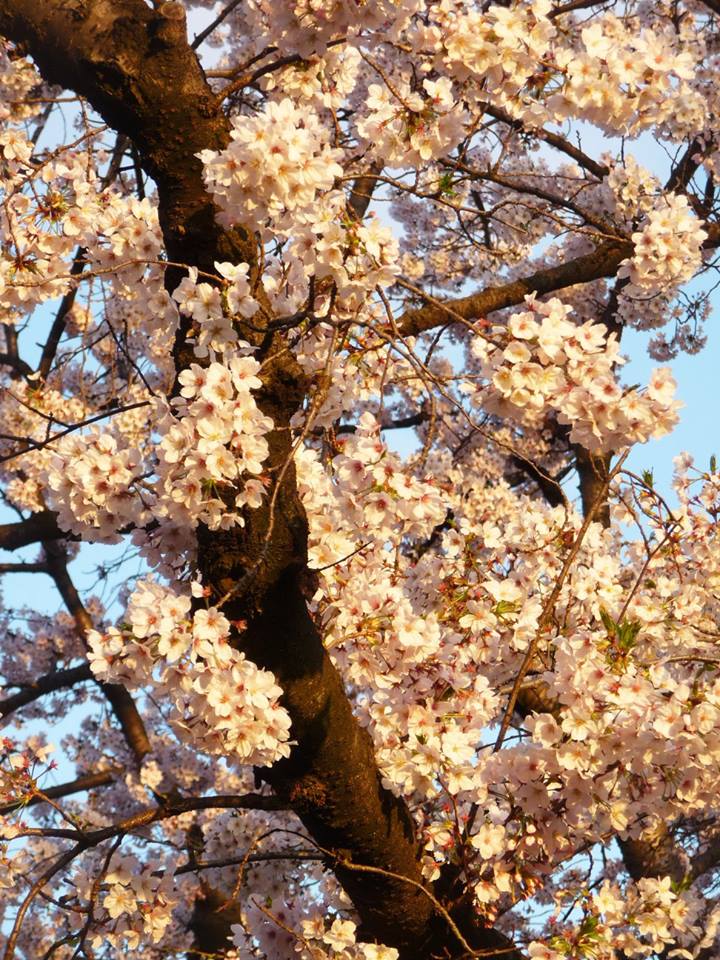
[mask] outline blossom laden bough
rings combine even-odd
[[[0,527],[0,546],[26,551],[0,564],[2,575],[48,577],[64,609],[28,609],[8,587],[0,608],[0,716],[13,727],[0,750],[0,902],[6,958],[219,956],[229,960],[450,960],[476,953],[492,960],[673,957],[700,960],[717,952],[717,809],[720,767],[718,471],[679,457],[672,495],[660,492],[651,472],[629,470],[628,449],[673,430],[680,409],[671,368],[662,365],[636,386],[622,383],[623,352],[643,341],[661,362],[704,345],[717,241],[717,19],[709,3],[469,3],[465,0],[203,4],[209,28],[187,43],[185,5],[109,1],[78,16],[56,0],[0,0],[0,267],[0,481],[10,516]],[[57,726],[57,769],[44,730]],[[639,137],[653,137],[665,148],[650,156]]]

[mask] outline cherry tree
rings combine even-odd
[[[0,0],[0,378],[0,471],[4,509],[0,717],[0,924],[3,960],[201,957],[334,960],[698,958],[720,956],[720,633],[720,472],[678,457],[672,501],[627,465],[631,448],[673,430],[680,406],[667,360],[704,347],[719,237],[720,4],[715,0],[521,0],[495,3],[470,0],[234,0],[230,3],[127,0]],[[622,339],[630,328],[659,365],[642,385],[624,381]],[[12,597],[18,573],[56,591],[49,608]],[[95,587],[76,578],[86,544],[108,545]]]

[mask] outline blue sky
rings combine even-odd
[[[672,458],[685,450],[693,455],[698,468],[707,469],[712,454],[720,454],[720,407],[715,390],[720,390],[720,372],[718,357],[720,305],[715,299],[714,312],[707,325],[708,343],[700,353],[694,356],[684,354],[664,365],[670,366],[678,383],[677,397],[684,405],[680,413],[680,423],[673,433],[634,448],[626,464],[636,472],[642,469],[652,469],[659,490],[664,494],[669,493],[672,474]],[[646,383],[650,372],[657,363],[648,357],[645,347],[648,335],[631,331],[623,337],[623,350],[633,359],[624,367],[624,378],[627,383]]]

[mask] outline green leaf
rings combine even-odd
[[[621,649],[626,652],[632,649],[636,644],[641,625],[638,621],[624,621],[619,627],[617,633],[617,642]]]
[[[456,192],[453,185],[453,177],[452,173],[447,172],[440,177],[438,183],[438,189],[441,195],[454,196]]]
[[[518,611],[518,606],[517,602],[511,601],[500,600],[491,611],[496,617],[501,618],[507,615]]]
[[[605,608],[601,607],[600,610],[600,616],[603,624],[608,634],[612,636],[616,635],[618,626]]]

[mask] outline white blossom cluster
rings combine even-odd
[[[351,39],[362,31],[377,31],[386,37],[397,36],[413,15],[424,8],[421,0],[369,0],[360,7],[351,0],[296,0],[282,5],[272,0],[250,0],[247,20],[260,44],[271,43],[287,54],[299,53],[304,57],[325,53],[329,43],[335,38],[347,36]]]
[[[56,443],[45,471],[50,503],[57,509],[62,527],[102,542],[116,542],[120,530],[132,524],[140,529],[154,519],[166,525],[195,527],[201,521],[212,527],[243,522],[239,512],[247,505],[258,506],[265,490],[259,476],[268,453],[266,435],[272,428],[272,420],[260,411],[251,393],[260,386],[259,363],[254,358],[236,354],[204,367],[194,364],[179,374],[180,394],[170,405],[151,407],[153,426],[161,437],[151,456],[121,443],[123,438],[95,428],[84,434],[71,434]],[[230,507],[219,494],[224,486],[233,487],[233,499]]]
[[[135,447],[122,447],[117,437],[94,426],[86,434],[70,434],[56,445],[46,469],[46,481],[49,493],[48,502],[58,511],[58,522],[64,530],[103,542],[110,543],[119,541],[119,531],[135,522],[146,523],[150,518],[150,512],[144,509],[138,518],[137,501],[145,466],[141,452]]]
[[[668,367],[654,370],[644,393],[635,388],[623,390],[616,377],[615,367],[623,363],[615,334],[608,335],[604,325],[590,321],[578,326],[568,318],[572,308],[554,297],[543,303],[528,297],[526,310],[512,315],[505,328],[495,328],[494,332],[502,338],[500,343],[479,336],[472,343],[473,353],[480,362],[480,383],[469,382],[463,387],[476,405],[523,422],[540,422],[552,410],[560,422],[571,427],[570,439],[592,450],[616,449],[668,433],[676,423],[678,404],[674,399],[675,383]]]
[[[224,152],[203,152],[206,183],[220,209],[222,223],[251,225],[260,231],[262,237],[286,240],[281,256],[269,258],[262,280],[271,304],[280,314],[298,312],[308,300],[312,280],[315,311],[320,314],[332,303],[335,309],[352,314],[360,309],[377,286],[388,287],[397,275],[397,243],[391,230],[374,217],[360,223],[347,216],[345,193],[332,187],[341,170],[342,152],[327,143],[327,130],[313,113],[287,98],[267,103],[265,111],[253,117],[236,116],[231,143]],[[189,311],[203,329],[198,342],[204,348],[220,349],[234,337],[229,321],[223,318],[221,295],[208,284],[197,284],[197,276],[189,276],[174,295],[185,312]],[[252,317],[254,302],[246,288],[234,312]],[[229,265],[216,265],[229,284],[238,284],[237,275],[226,273]]]
[[[607,13],[580,31],[580,41],[575,49],[563,49],[555,59],[564,79],[560,91],[549,96],[547,106],[556,119],[563,120],[569,115],[580,116],[611,132],[637,133],[650,125],[665,122],[677,109],[679,122],[696,119],[702,102],[688,82],[694,75],[693,52],[679,44],[677,32],[669,27],[663,31],[634,29],[611,13]],[[692,38],[686,35],[689,47]]]
[[[643,958],[652,953],[671,952],[673,957],[692,960],[713,942],[720,920],[720,913],[716,907],[708,913],[702,899],[691,891],[674,889],[670,876],[660,878],[644,877],[635,882],[628,882],[622,887],[605,879],[598,892],[594,892],[583,902],[583,918],[575,924],[559,924],[549,943],[534,941],[529,945],[528,953],[532,960],[564,960],[569,956],[590,953],[601,960],[612,960],[620,949],[624,956]],[[556,916],[566,908],[561,897],[557,896]]]
[[[230,756],[237,762],[263,766],[289,755],[290,717],[279,703],[281,691],[270,672],[259,668],[229,643],[231,624],[217,607],[191,610],[192,598],[147,579],[139,583],[128,604],[126,629],[111,628],[104,634],[94,631],[89,633],[90,662],[94,676],[105,682],[119,682],[132,689],[150,685],[164,702],[171,705],[169,723],[182,740],[212,755]],[[193,593],[202,596],[202,589],[195,585]]]
[[[534,73],[536,63],[545,59],[556,32],[547,15],[551,4],[546,0],[534,0],[530,3],[509,5],[493,4],[482,10],[469,8],[467,4],[456,1],[439,4],[437,15],[437,26],[423,37],[426,43],[433,41],[443,57],[446,69],[461,81],[473,80],[499,96],[513,97],[522,89]]]
[[[399,954],[395,948],[356,940],[357,925],[353,921],[336,916],[333,920],[319,915],[308,918],[300,903],[285,904],[280,908],[261,908],[257,901],[252,901],[246,911],[245,924],[233,924],[233,944],[240,949],[236,960],[248,960],[257,955],[253,946],[257,943],[265,956],[275,958],[295,956],[302,960],[398,960]]]
[[[96,935],[92,937],[92,946],[98,950],[107,943],[128,950],[138,950],[141,944],[147,942],[155,944],[161,942],[172,919],[172,910],[178,903],[178,894],[175,888],[172,870],[166,870],[159,877],[153,863],[144,864],[133,856],[115,854],[105,875],[100,899],[100,908],[105,920],[111,921],[107,936]],[[92,877],[76,877],[73,885],[79,896],[90,900],[93,895]]]
[[[634,251],[632,257],[621,265],[617,276],[628,278],[629,283],[623,292],[625,296],[645,298],[679,286],[694,276],[702,262],[702,246],[708,235],[691,210],[686,196],[671,194],[659,199],[648,213],[642,228],[633,234]]]
[[[256,116],[237,115],[233,120],[231,140],[227,148],[222,152],[204,151],[199,155],[204,165],[205,182],[221,210],[220,220],[227,225],[238,223],[251,224],[263,232],[269,223],[279,227],[288,226],[299,213],[312,207],[319,195],[330,190],[343,171],[338,161],[342,153],[328,145],[326,131],[315,114],[305,111],[288,98],[268,102],[264,110]]]
[[[423,536],[444,520],[445,504],[443,492],[429,480],[420,480],[404,471],[396,455],[389,450],[379,435],[379,426],[371,413],[361,415],[356,433],[339,438],[340,450],[333,459],[331,476],[318,463],[317,454],[309,448],[300,449],[297,454],[300,494],[313,508],[309,552],[310,566],[321,567],[340,561],[360,544],[368,540],[382,549],[387,542],[397,542],[401,536]]]
[[[335,350],[334,328],[329,324],[321,323],[315,326],[298,342],[296,356],[303,369],[308,375],[319,379],[310,414],[313,426],[330,426],[344,414],[359,409],[376,410],[377,399],[381,396],[384,383],[391,379],[409,384],[419,379],[409,356],[392,349],[385,338],[376,335],[373,331],[360,328],[354,329],[342,355]],[[367,307],[365,316],[382,321],[380,310]],[[296,418],[297,426],[306,422],[308,414],[304,410]],[[407,338],[405,342],[410,351],[413,345],[413,338]]]
[[[191,268],[171,295],[183,314],[195,322],[197,333],[191,339],[193,343],[193,352],[200,358],[207,358],[211,349],[216,354],[243,346],[233,323],[234,318],[248,319],[254,316],[259,307],[257,300],[251,295],[248,276],[249,266],[245,263],[234,265],[228,262],[215,263],[215,267],[223,282],[222,286],[198,281],[198,268]]]
[[[322,56],[313,55],[304,60],[300,68],[295,63],[273,72],[262,78],[260,82],[265,90],[272,91],[278,90],[298,102],[309,101],[316,107],[337,110],[354,90],[358,80],[358,72],[362,61],[360,51],[353,45],[342,45],[327,49]]]
[[[239,512],[245,505],[256,506],[261,502],[264,487],[259,477],[268,454],[267,434],[272,428],[272,420],[260,411],[252,394],[261,384],[259,377],[260,364],[254,357],[225,354],[223,363],[215,361],[204,367],[194,364],[179,374],[180,396],[173,400],[173,415],[167,414],[160,425],[163,435],[158,447],[158,502],[155,514],[176,523],[205,523],[211,527],[243,522]],[[228,484],[233,490],[234,512],[219,495],[219,488]]]
[[[10,56],[11,46],[5,41],[0,39],[0,121],[23,119],[30,118],[41,109],[40,103],[26,102],[33,88],[37,88],[38,77],[35,70],[27,59]],[[3,148],[7,143],[7,136],[17,135],[15,130],[8,130],[2,138]],[[8,159],[12,159],[4,149],[2,154]]]
[[[280,309],[297,308],[308,299],[311,278],[325,282],[326,293],[315,296],[316,309],[321,316],[331,304],[340,315],[350,317],[369,309],[369,298],[377,287],[388,288],[398,274],[398,245],[392,229],[372,215],[362,222],[350,221],[345,214],[345,198],[337,192],[328,196],[319,210],[300,218],[293,231],[283,255],[285,262],[277,261],[269,266],[265,281],[274,302]]]
[[[103,273],[109,283],[123,299],[130,300],[135,294],[146,309],[149,330],[173,322],[175,315],[162,284],[163,275],[158,264],[162,244],[156,205],[148,198],[141,200],[123,195],[115,189],[105,189],[88,152],[63,151],[39,164],[32,162],[33,143],[21,129],[0,130],[0,150],[4,159],[0,166],[0,181],[5,195],[0,214],[0,226],[8,241],[0,258],[0,304],[6,311],[6,322],[13,322],[17,313],[67,293],[74,285],[68,263],[79,247],[83,249],[88,266]],[[29,180],[33,182],[33,191],[27,189]]]
[[[364,113],[357,121],[358,132],[374,155],[383,159],[391,167],[408,166],[421,166],[429,160],[445,155],[457,145],[464,136],[467,118],[454,92],[451,80],[445,77],[435,80],[422,80],[422,94],[411,89],[408,81],[401,77],[394,82],[392,90],[385,84],[370,84],[364,106]]]

